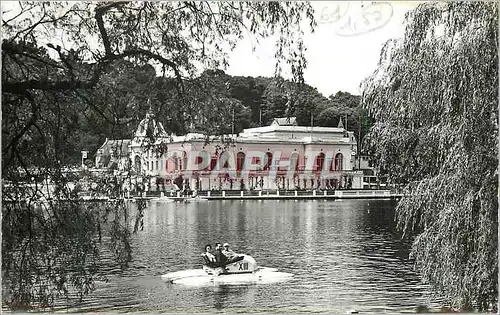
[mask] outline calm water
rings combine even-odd
[[[349,310],[364,312],[393,312],[414,311],[417,305],[427,305],[427,288],[421,284],[408,259],[409,245],[401,242],[394,231],[394,203],[390,201],[360,200],[340,201],[215,201],[183,204],[175,203],[151,203],[144,214],[144,230],[133,236],[133,261],[130,268],[124,272],[110,275],[108,283],[98,283],[96,291],[78,307],[78,311],[153,311],[158,312],[259,312],[266,311],[313,312],[345,312]],[[276,267],[281,271],[294,273],[293,280],[277,284],[213,285],[202,287],[188,287],[162,282],[160,275],[168,272],[201,267],[201,253],[206,243],[230,242],[234,251],[252,255],[261,266]]]

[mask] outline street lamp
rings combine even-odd
[[[88,153],[88,151],[84,150],[82,151],[81,152],[82,156],[81,165],[82,168],[85,168],[84,160],[87,159]]]

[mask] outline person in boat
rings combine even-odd
[[[223,244],[223,248],[222,253],[226,256],[228,264],[242,260],[244,257],[237,254],[229,248],[229,242],[228,244],[227,242]]]
[[[209,244],[208,243],[205,247],[205,252],[201,254],[204,258],[206,265],[213,268],[217,267],[217,261],[215,256],[211,253],[212,249],[211,245]]]
[[[227,264],[228,261],[226,256],[222,253],[222,244],[220,243],[216,243],[215,248],[215,256],[217,267],[221,267],[224,268]]]

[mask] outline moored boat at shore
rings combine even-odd
[[[172,198],[166,197],[167,196],[162,196],[160,197],[151,199],[151,201],[160,202],[173,202],[176,201]]]
[[[209,200],[210,199],[199,196],[194,196],[196,197],[192,197],[183,199],[183,202],[189,203],[190,202],[204,202]]]

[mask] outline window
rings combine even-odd
[[[237,155],[237,161],[236,165],[237,171],[241,171],[244,165],[245,155],[245,153],[241,152],[240,151]]]
[[[272,164],[272,160],[273,156],[271,152],[266,152],[266,163],[264,167],[264,171],[265,169],[266,171],[270,169],[270,165]]]
[[[290,170],[293,169],[293,171],[298,171],[299,161],[299,156],[298,152],[292,152],[289,159],[290,163]]]
[[[343,168],[343,155],[341,153],[337,153],[335,157],[334,164],[335,162],[334,170],[342,170]]]
[[[187,152],[185,151],[183,151],[183,156],[181,159],[179,156],[179,170],[183,170],[183,166],[186,165],[187,165]]]
[[[222,168],[229,168],[229,158],[232,156],[229,154],[230,153],[225,151],[221,153],[220,157],[221,159],[223,155],[225,159],[224,166],[223,164]]]
[[[201,170],[205,170],[205,171],[209,170],[211,162],[211,157],[209,153],[206,151],[204,150],[200,152],[200,154],[196,159],[197,169],[200,169],[200,165],[201,163],[201,166],[207,165]],[[208,161],[210,158],[210,162]]]
[[[139,156],[135,156],[135,171],[139,173],[141,172],[141,160]]]
[[[216,166],[217,162],[217,156],[215,155],[211,157],[210,167],[209,170],[214,170]]]
[[[315,164],[313,170],[318,171],[318,172],[322,171],[324,163],[325,158],[325,154],[324,153],[320,153],[316,158],[315,160]]]

